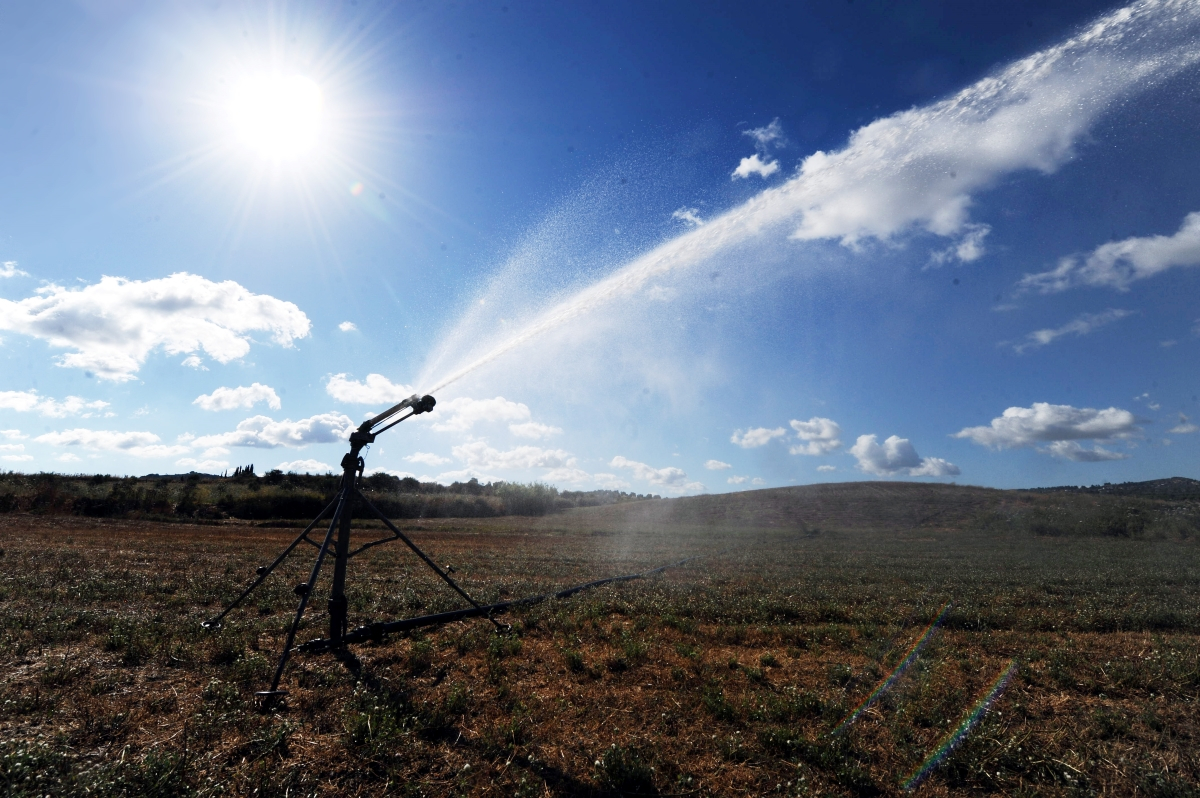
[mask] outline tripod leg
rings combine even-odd
[[[432,569],[453,589],[476,609],[481,609],[480,605],[458,586],[456,582],[438,566],[406,536],[380,511],[360,491],[356,491],[357,495],[374,514],[391,530],[394,535],[404,543]],[[504,627],[490,616],[486,616],[498,630],[503,631]]]
[[[221,620],[255,590],[307,535],[316,525],[336,504],[339,499],[335,498],[305,529],[271,564],[260,570],[257,578],[230,604],[218,615],[202,623],[203,628],[210,629],[219,627]]]
[[[337,504],[329,528],[319,551],[308,581],[301,594],[295,617],[287,635],[285,644],[269,690],[256,694],[266,699],[279,694],[278,686],[291,651],[299,625],[321,569],[323,561],[331,543],[341,515],[347,502],[347,490],[344,486],[337,498]]]

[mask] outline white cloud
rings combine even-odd
[[[28,273],[17,268],[17,261],[5,261],[0,266],[0,279],[7,278],[12,278],[18,276],[29,276]]]
[[[338,325],[338,329],[343,332],[353,332],[358,330],[356,324],[350,321],[344,321]]]
[[[756,485],[761,485],[765,484],[765,480],[759,477],[756,477],[751,480],[751,484]]]
[[[306,473],[321,474],[332,472],[333,468],[327,464],[313,459],[302,459],[293,461],[283,462],[276,466],[277,469],[286,473]]]
[[[557,434],[561,434],[563,430],[561,428],[532,421],[519,424],[510,424],[508,428],[511,433],[518,437],[532,439],[536,440],[549,437]]]
[[[37,442],[57,446],[79,446],[91,450],[124,453],[139,457],[149,458],[178,456],[186,454],[190,451],[189,447],[180,445],[171,446],[159,443],[160,437],[154,433],[138,431],[123,432],[77,428],[75,429],[47,433],[34,438]]]
[[[1167,431],[1171,434],[1188,434],[1200,432],[1200,426],[1190,422],[1188,417],[1182,413],[1179,413],[1179,423],[1174,427]]]
[[[750,156],[741,159],[738,166],[731,174],[732,179],[746,179],[755,174],[765,179],[779,170],[779,164],[777,160],[770,160],[764,161],[758,152]]]
[[[990,225],[979,223],[964,224],[962,237],[955,243],[945,249],[932,253],[930,259],[930,266],[942,265],[954,260],[964,263],[973,262],[985,254],[984,240],[991,230]]]
[[[488,445],[485,441],[480,440],[453,447],[452,453],[470,467],[480,469],[516,469],[573,467],[577,459],[565,451],[546,449],[533,446],[519,446],[507,451],[500,451]]]
[[[24,444],[0,444],[0,451],[20,452],[24,451]]]
[[[192,403],[207,411],[218,411],[249,408],[259,402],[266,402],[271,409],[277,410],[281,408],[281,401],[273,388],[256,382],[249,386],[240,386],[236,388],[219,387],[210,394],[197,397]]]
[[[76,350],[59,357],[59,366],[88,369],[104,380],[130,381],[151,352],[160,348],[170,354],[203,352],[222,364],[244,356],[250,349],[249,332],[267,331],[276,344],[290,347],[295,339],[307,336],[312,324],[296,305],[270,296],[253,294],[234,281],[215,283],[189,273],[177,273],[165,278],[143,281],[105,276],[97,283],[73,290],[52,284],[38,289],[35,296],[19,301],[0,300],[0,327],[47,341],[51,346]]]
[[[52,398],[40,396],[36,390],[27,391],[0,391],[0,409],[14,410],[20,412],[36,412],[45,417],[60,418],[70,416],[89,418],[99,414],[98,412],[110,406],[108,402],[98,400],[90,402],[75,396],[69,396],[61,402]]]
[[[349,380],[344,372],[331,376],[326,384],[326,393],[338,401],[347,403],[368,404],[394,404],[412,395],[415,391],[411,386],[393,383],[383,375],[374,373],[369,374],[364,381]]]
[[[23,454],[15,454],[11,455],[0,455],[0,460],[12,462],[26,462],[34,459],[33,455]]]
[[[772,146],[779,146],[786,141],[778,117],[766,126],[743,131],[743,135],[754,140],[756,149],[763,151]]]
[[[732,465],[715,459],[710,459],[705,462],[704,467],[708,470],[726,470],[732,468]]]
[[[875,434],[859,436],[854,446],[849,451],[858,459],[858,467],[866,473],[881,476],[893,476],[899,474],[905,474],[909,476],[949,476],[961,474],[959,467],[940,458],[921,458],[909,440],[893,435],[886,439],[882,445],[878,443]]]
[[[82,459],[73,453],[67,452],[59,455],[56,459],[62,462],[78,462]]]
[[[182,458],[175,462],[176,466],[201,473],[215,473],[224,471],[228,468],[229,462],[225,460],[208,459],[198,460],[194,458]]]
[[[705,490],[705,486],[701,483],[688,480],[686,472],[676,467],[654,468],[644,463],[630,460],[622,456],[617,456],[610,461],[609,466],[613,468],[628,469],[632,471],[635,478],[677,492],[692,492]]]
[[[1063,459],[1079,462],[1100,462],[1127,459],[1128,455],[1110,451],[1098,445],[1094,445],[1092,449],[1086,449],[1078,441],[1070,440],[1054,441],[1045,447],[1039,447],[1038,451]]]
[[[837,470],[837,467],[832,465],[822,465],[817,467],[817,472],[832,472]]]
[[[556,468],[545,473],[542,478],[545,481],[552,484],[557,484],[566,483],[579,486],[593,481],[592,475],[580,469],[579,468]]]
[[[433,453],[420,452],[419,451],[402,458],[408,462],[419,463],[435,467],[451,462],[450,458],[440,456]]]
[[[989,426],[967,427],[953,436],[968,439],[978,444],[998,449],[1030,446],[1041,443],[1082,440],[1106,440],[1131,436],[1139,431],[1135,416],[1128,411],[1112,407],[1100,410],[1045,403],[1034,403],[1031,408],[1015,407],[1006,408],[1001,417],[993,419]]]
[[[1053,293],[1081,286],[1109,287],[1124,291],[1134,282],[1151,277],[1174,267],[1190,267],[1200,265],[1200,211],[1187,214],[1176,234],[1168,236],[1133,237],[1102,245],[1085,256],[1070,256],[1061,259],[1055,269],[1042,273],[1026,275],[1018,284],[1022,289]]]
[[[1094,314],[1086,313],[1079,316],[1061,327],[1036,330],[1027,335],[1025,341],[1012,346],[1019,354],[1031,349],[1041,347],[1049,344],[1058,338],[1067,335],[1084,336],[1104,326],[1133,314],[1132,311],[1120,309],[1109,309],[1100,313]]]
[[[682,221],[694,227],[698,227],[704,224],[704,220],[699,215],[698,209],[693,207],[683,207],[676,210],[672,213],[672,218],[678,220]]]
[[[743,484],[747,482],[749,478],[745,476],[738,476],[734,475],[727,478],[727,484],[736,485]]]
[[[201,371],[206,371],[210,370],[204,365],[202,358],[196,355],[190,355],[181,362],[181,365],[186,366]]]
[[[0,430],[0,436],[10,440],[18,440],[27,438],[27,436],[17,429],[6,429],[4,430]]]
[[[445,414],[431,426],[435,431],[452,432],[466,432],[476,424],[482,422],[496,422],[500,421],[525,422],[531,419],[530,409],[524,403],[513,402],[498,396],[492,399],[477,400],[466,397],[457,397],[437,407]]]
[[[790,454],[815,456],[827,454],[841,447],[842,443],[840,436],[842,432],[840,426],[828,418],[814,417],[807,421],[791,420],[790,425],[796,433],[798,439],[803,443],[792,445],[789,449]]]
[[[199,437],[192,442],[195,447],[230,446],[241,446],[271,448],[280,447],[299,448],[310,444],[343,442],[355,426],[350,418],[342,414],[330,412],[295,421],[288,419],[277,421],[262,415],[251,417],[239,423],[235,431]]]
[[[731,442],[743,448],[756,448],[765,445],[775,438],[780,437],[786,434],[785,429],[781,427],[773,429],[763,428],[747,429],[744,433],[739,429],[734,431],[731,437]]]
[[[625,490],[631,488],[631,484],[614,474],[606,473],[595,473],[593,478],[599,487],[609,490]]]

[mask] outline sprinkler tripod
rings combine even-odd
[[[347,601],[345,593],[347,564],[349,559],[377,545],[399,539],[444,581],[473,607],[472,614],[485,616],[499,629],[503,628],[448,575],[440,568],[371,503],[358,487],[365,464],[360,452],[381,433],[412,416],[431,411],[436,403],[434,397],[413,395],[381,414],[364,422],[349,436],[350,450],[341,461],[343,473],[339,489],[330,504],[270,564],[257,568],[257,578],[223,612],[201,624],[206,629],[220,629],[223,618],[244,601],[302,541],[318,549],[309,578],[294,588],[299,602],[269,689],[255,694],[266,702],[285,696],[288,691],[279,689],[280,680],[293,649],[297,632],[327,555],[333,549],[334,561],[331,593],[327,604],[329,617],[329,639],[313,641],[302,647],[306,650],[343,649],[347,642],[358,642],[363,639],[361,635],[352,640],[347,638]],[[351,550],[351,530],[353,511],[357,501],[391,530],[392,536],[366,542]],[[308,536],[326,516],[330,519],[327,531],[321,543]]]

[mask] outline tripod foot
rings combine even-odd
[[[221,621],[217,620],[207,620],[200,624],[203,629],[210,630],[216,630],[222,628],[223,625]]]
[[[266,710],[283,701],[288,695],[290,691],[284,690],[268,690],[266,691],[259,691],[254,694],[262,709]]]

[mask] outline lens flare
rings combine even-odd
[[[912,790],[922,782],[966,737],[980,721],[987,712],[992,704],[1003,692],[1018,667],[1018,660],[1013,658],[985,695],[952,733],[948,734],[912,774],[904,784],[904,790]]]
[[[944,619],[946,615],[953,605],[952,601],[947,601],[942,606],[934,619],[910,648],[905,656],[897,666],[858,707],[853,710],[834,730],[832,734],[839,734],[849,727],[853,722],[899,679],[916,658],[921,650]]]

